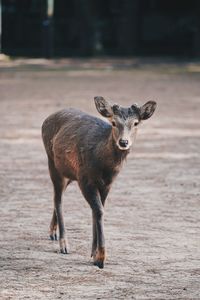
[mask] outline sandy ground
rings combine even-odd
[[[172,63],[127,61],[82,61],[65,60],[50,62],[42,60],[18,61],[12,62],[8,61],[0,63],[0,229],[0,299],[166,299],[200,299],[200,154],[200,65],[190,63],[178,64]],[[62,255],[58,253],[58,243],[48,240],[48,230],[53,208],[52,187],[48,173],[46,156],[41,139],[40,130],[42,122],[50,113],[65,107],[74,106],[97,116],[92,98],[96,95],[100,95],[124,105],[129,105],[135,102],[142,104],[148,100],[155,99],[158,103],[157,111],[152,119],[143,123],[139,131],[136,144],[122,171],[115,182],[107,200],[105,212],[105,230],[107,246],[107,261],[103,271],[94,266],[90,258],[91,236],[91,212],[75,183],[68,187],[64,197],[65,224],[70,245],[70,255]]]

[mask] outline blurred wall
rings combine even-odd
[[[200,1],[196,0],[175,0],[171,1],[149,0],[33,0],[2,0],[2,52],[9,55],[20,56],[52,57],[57,56],[68,56],[113,55],[121,56],[134,55],[182,55],[199,56],[200,52]],[[50,5],[54,7],[49,15]]]

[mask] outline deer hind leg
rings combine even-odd
[[[92,243],[91,256],[92,257],[94,258],[96,256],[97,246],[97,233],[96,222],[94,213],[92,211],[92,223],[93,221],[92,227],[93,233],[92,231],[93,235],[93,239]]]
[[[52,219],[50,225],[50,237],[52,240],[51,236],[53,233],[54,240],[56,236],[57,238],[57,232],[56,234],[57,229],[57,225],[58,223],[59,231],[59,235],[60,251],[63,255],[68,253],[68,248],[67,241],[65,235],[65,231],[63,215],[62,208],[62,194],[64,190],[69,183],[71,181],[66,181],[66,179],[61,177],[57,171],[54,164],[53,160],[49,159],[48,164],[49,162],[49,170],[54,189],[54,209]]]
[[[53,240],[57,240],[57,224],[58,226],[56,211],[54,207],[52,219],[50,225],[50,238],[53,242]]]

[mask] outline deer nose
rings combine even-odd
[[[119,144],[122,148],[126,148],[128,144],[128,140],[119,139],[121,140],[119,140]]]

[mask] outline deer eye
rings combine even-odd
[[[112,121],[112,126],[115,127],[116,127],[116,122],[114,121]]]
[[[139,123],[139,121],[135,121],[134,124],[135,128]]]

